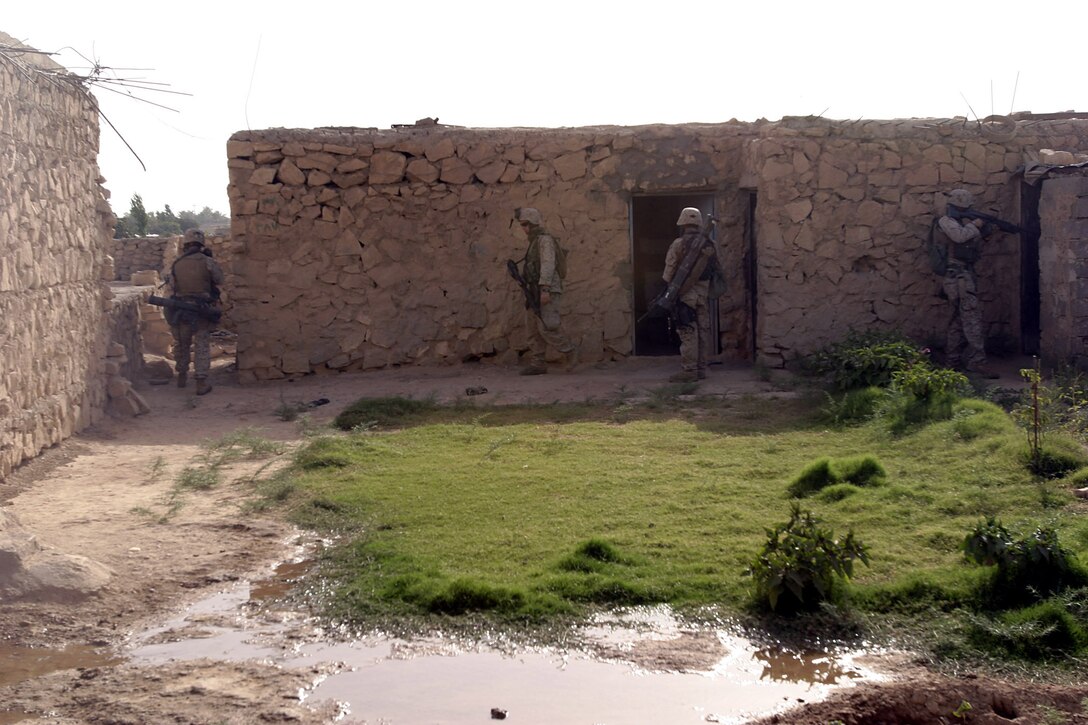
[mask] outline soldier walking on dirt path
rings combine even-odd
[[[198,306],[218,306],[223,276],[222,270],[205,246],[205,235],[200,229],[189,229],[184,234],[183,255],[175,261],[167,278],[172,290],[172,299]],[[210,368],[210,335],[216,324],[194,311],[166,307],[165,312],[174,340],[174,355],[178,388],[186,388],[191,350],[194,358],[194,377],[196,381],[196,395],[203,395],[211,391],[212,387],[208,379]]]
[[[549,348],[564,355],[567,369],[572,370],[577,364],[577,349],[568,336],[562,331],[561,304],[566,266],[565,254],[554,237],[543,228],[541,214],[537,209],[526,207],[515,210],[515,218],[519,223],[529,242],[523,262],[521,273],[530,303],[538,300],[539,304],[527,304],[525,319],[529,340],[528,363],[519,371],[523,375],[537,375],[547,373],[547,355]]]

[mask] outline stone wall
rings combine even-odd
[[[118,239],[111,240],[111,254],[114,260],[115,280],[130,281],[132,274],[139,271],[154,270],[161,273],[176,255],[176,249],[180,237],[170,236],[168,237],[145,237]]]
[[[106,249],[113,222],[97,166],[98,128],[96,109],[84,88],[44,56],[7,50],[0,54],[0,186],[0,480],[18,464],[100,418],[105,404],[106,311],[109,305],[107,281],[114,275]],[[0,32],[0,46],[21,47],[15,40]]]
[[[238,336],[238,362],[243,381],[329,369],[369,369],[401,364],[440,364],[478,358],[513,363],[525,346],[521,292],[507,275],[505,262],[523,255],[526,240],[511,219],[515,207],[536,206],[569,255],[565,325],[579,344],[583,362],[623,357],[632,352],[631,248],[628,202],[630,193],[690,189],[715,193],[723,222],[722,259],[731,279],[731,297],[722,304],[727,349],[736,349],[741,322],[733,319],[744,306],[740,266],[744,208],[738,189],[715,185],[716,181],[737,176],[744,129],[718,126],[674,128],[661,126],[636,130],[617,128],[557,130],[340,130],[243,132],[228,143],[234,265],[229,284]],[[678,157],[686,163],[660,163]]]
[[[1040,239],[1041,337],[1041,348],[1047,352],[1046,359],[1049,364],[1072,363],[1083,369],[1088,363],[1088,173],[1082,172],[1073,175],[1052,177],[1043,181],[1039,209],[1042,235]]]
[[[986,126],[957,119],[844,122],[792,117],[775,123],[557,129],[467,129],[452,127],[249,131],[235,134],[228,144],[234,266],[231,281],[242,379],[252,380],[333,369],[365,369],[404,364],[439,364],[477,358],[512,364],[524,347],[518,290],[505,275],[504,261],[521,257],[526,242],[510,219],[516,206],[537,206],[570,255],[565,321],[586,362],[630,355],[635,334],[632,291],[632,199],[645,194],[695,193],[711,195],[722,221],[718,240],[730,290],[719,302],[723,356],[781,366],[856,329],[896,328],[928,343],[942,341],[948,312],[924,248],[932,218],[943,211],[945,191],[964,185],[979,198],[978,208],[1015,221],[1018,215],[1020,163],[1043,148],[1087,149],[1088,121],[1029,117]],[[1012,350],[1019,345],[1019,238],[1006,235],[991,239],[979,271],[987,334],[993,343]]]

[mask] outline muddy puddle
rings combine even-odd
[[[74,645],[61,650],[23,647],[0,643],[0,686],[22,682],[54,672],[78,668],[95,667],[103,667],[118,664],[124,659],[103,648],[95,648],[90,646]],[[0,703],[0,725],[9,725],[31,717],[28,713],[5,710]]]
[[[193,605],[173,619],[136,636],[127,655],[134,664],[194,660],[258,660],[289,668],[304,668],[323,673],[301,697],[312,703],[329,700],[339,703],[346,723],[482,723],[502,716],[514,723],[738,723],[804,702],[822,699],[833,689],[882,678],[864,665],[861,653],[797,653],[758,647],[725,629],[691,629],[679,623],[665,607],[642,608],[593,620],[581,633],[585,650],[531,649],[447,641],[440,638],[412,641],[372,634],[349,642],[331,641],[300,613],[255,605],[283,596],[306,564],[282,564],[267,582],[241,583]]]

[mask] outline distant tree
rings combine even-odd
[[[133,232],[138,236],[146,236],[148,233],[148,224],[149,218],[144,206],[142,197],[137,193],[132,196],[128,218]]]
[[[128,216],[117,218],[114,233],[114,239],[122,239],[131,237],[132,233],[129,227]]]
[[[217,211],[213,211],[210,207],[205,206],[197,216],[202,224],[229,224],[230,220],[229,217]]]
[[[173,212],[168,204],[166,204],[163,211],[152,213],[152,218],[148,225],[148,233],[155,234],[162,236],[179,235],[183,232],[179,219]]]
[[[138,193],[133,195],[129,212],[118,218],[114,238],[125,238],[152,234],[164,236],[180,235],[190,228],[224,226],[229,225],[229,217],[206,206],[199,212],[185,211],[175,214],[168,203],[162,211],[149,212],[145,209],[142,198]]]

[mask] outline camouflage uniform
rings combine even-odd
[[[703,272],[695,279],[689,279],[681,288],[674,320],[680,341],[681,373],[672,378],[678,381],[705,379],[709,358],[712,353],[709,292],[710,288],[710,276],[717,267],[715,259],[703,268]],[[690,244],[699,244],[701,217],[697,209],[689,208],[682,212],[678,223],[683,229],[683,234],[672,242],[667,252],[662,277],[667,284],[672,282]],[[682,308],[681,303],[693,312],[693,319],[688,311]]]
[[[943,281],[943,290],[953,308],[946,338],[946,364],[956,368],[963,362],[965,369],[988,373],[980,306],[977,294],[977,284],[974,265],[981,255],[982,233],[977,225],[966,219],[953,219],[947,213],[938,220],[937,229],[947,240],[946,245],[948,251],[946,272]],[[950,194],[949,204],[964,209],[971,207],[973,199],[968,191],[957,189]]]
[[[171,286],[173,299],[200,304],[218,303],[219,287],[223,281],[223,274],[218,264],[205,252],[203,234],[198,230],[187,230],[185,237],[184,254],[174,262],[167,279]],[[210,391],[211,387],[207,380],[210,370],[210,333],[215,329],[215,323],[193,312],[167,309],[167,317],[174,339],[175,368],[178,374],[178,387],[185,387],[190,363],[190,351],[193,350],[195,378],[197,382],[197,394],[201,395]]]
[[[529,243],[523,264],[522,275],[533,294],[540,294],[540,316],[531,309],[525,310],[525,323],[528,331],[529,345],[527,364],[521,371],[525,374],[540,374],[546,371],[547,352],[550,348],[565,356],[568,367],[573,367],[577,361],[575,345],[561,329],[561,306],[563,294],[563,279],[558,266],[558,246],[554,238],[541,227],[539,211],[531,208],[518,209],[516,216],[525,230]]]

